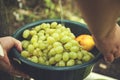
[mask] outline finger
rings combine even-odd
[[[20,51],[22,51],[22,45],[20,41],[15,39],[16,38],[13,38],[14,44],[16,48]]]

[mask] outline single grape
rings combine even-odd
[[[32,56],[31,61],[35,63],[38,63],[38,58],[36,56]]]
[[[79,46],[72,46],[70,49],[71,52],[78,52],[79,50]]]
[[[59,62],[62,58],[62,54],[56,54],[55,57],[54,57],[56,62]]]
[[[59,46],[55,48],[56,53],[58,53],[58,54],[63,52],[64,48],[61,46]]]
[[[23,35],[23,38],[28,38],[30,34],[30,30],[26,29],[23,33],[22,37]]]
[[[34,42],[33,44],[34,48],[38,48],[39,46],[38,42]]]
[[[27,48],[30,43],[29,41],[25,40],[23,40],[22,42],[22,46],[25,50]]]
[[[73,52],[71,52],[70,51],[69,56],[71,59],[76,59],[77,57],[77,53]]]
[[[71,46],[72,48],[72,43],[71,42],[67,42],[64,46],[66,50],[70,50]]]
[[[43,43],[41,43],[40,45],[39,43],[39,47],[41,50],[45,49],[47,44]]]
[[[34,37],[32,37],[30,41],[32,43],[36,43],[38,40],[38,38]]]
[[[49,63],[50,65],[55,64],[55,59],[56,58],[52,57],[49,59]]]
[[[82,52],[78,51],[77,55],[77,59],[80,60],[81,60],[83,56]]]
[[[34,51],[34,46],[31,44],[29,44],[27,48],[28,52],[31,53]]]
[[[51,44],[55,42],[55,39],[53,37],[49,36],[48,38],[47,36],[47,40],[48,44]]]
[[[42,29],[46,30],[47,26],[46,27],[46,23],[42,23],[41,25],[41,29]]]
[[[69,59],[69,53],[68,52],[64,52],[62,57],[63,59],[63,61],[68,61]]]
[[[87,62],[91,60],[91,57],[88,55],[84,55],[86,56],[83,56],[82,60],[83,62]]]
[[[38,59],[38,63],[43,64],[45,64],[45,61],[43,57],[39,57]]]
[[[37,32],[40,31],[40,27],[41,28],[39,24],[38,26],[37,26],[33,29]]]
[[[31,34],[32,36],[37,34],[37,31],[33,30],[31,30],[30,32],[30,36]]]
[[[52,36],[57,42],[60,38],[58,33],[53,33]]]
[[[75,61],[72,59],[68,61],[66,65],[67,66],[71,66],[75,65]]]
[[[78,65],[82,64],[82,61],[78,60],[76,60],[76,64],[80,64]]]
[[[51,28],[56,28],[57,26],[57,22],[52,22],[51,24]]]
[[[21,52],[21,56],[25,57],[26,58],[30,56],[29,52],[24,50]]]
[[[71,42],[73,46],[79,46],[79,45],[78,41],[77,41],[73,39],[74,40],[69,41]]]
[[[75,39],[75,35],[73,33],[69,33],[69,35],[67,36],[69,36],[73,39]]]
[[[59,60],[58,66],[65,66],[65,62],[61,60],[60,62]]]
[[[54,42],[53,47],[55,48],[59,46],[61,46],[63,45],[59,42]]]
[[[55,49],[53,47],[49,52],[49,56],[54,56],[56,53]]]
[[[66,43],[71,40],[71,38],[67,36],[63,36],[65,37],[62,37],[60,41],[63,43]]]

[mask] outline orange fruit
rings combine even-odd
[[[95,43],[92,36],[87,34],[81,34],[83,35],[79,35],[76,39],[83,48],[84,49],[88,51],[90,51],[95,45]]]

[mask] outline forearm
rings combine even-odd
[[[83,17],[87,24],[91,32],[94,36],[99,38],[108,36],[112,31],[113,33],[115,29],[114,25],[115,26],[117,18],[119,14],[120,1],[118,0],[77,0],[79,5],[79,7]]]

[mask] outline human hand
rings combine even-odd
[[[108,33],[110,34],[102,38],[94,37],[94,35],[93,35],[97,48],[103,53],[105,61],[108,62],[113,62],[115,58],[116,59],[120,57],[120,29],[119,25],[116,24],[115,29]]]
[[[4,37],[0,38],[0,42],[2,46],[4,54],[4,57],[1,56],[0,59],[0,69],[4,70],[5,71],[14,76],[21,76],[25,78],[29,78],[29,76],[20,71],[17,70],[12,66],[8,57],[8,53],[11,48],[14,47],[16,47],[20,52],[22,49],[21,42],[12,37],[11,37],[7,36],[9,37]]]

